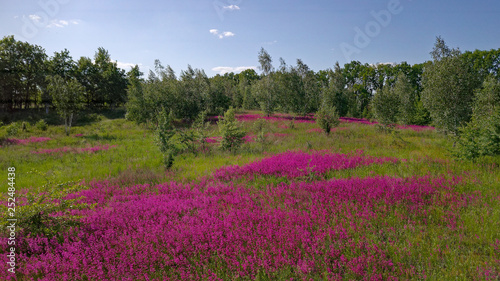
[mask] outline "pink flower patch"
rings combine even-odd
[[[242,176],[264,175],[293,178],[304,176],[312,173],[323,174],[332,170],[340,170],[347,169],[374,164],[379,164],[389,162],[395,163],[399,160],[395,158],[385,157],[379,158],[365,155],[361,150],[351,154],[332,154],[319,151],[311,154],[299,151],[290,151],[285,153],[279,154],[242,166],[230,166],[222,168],[214,172],[214,177],[221,180],[230,180]]]

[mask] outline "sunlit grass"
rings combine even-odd
[[[265,197],[283,184],[290,185],[300,182],[331,181],[346,179],[387,177],[396,178],[442,177],[450,181],[458,177],[460,181],[449,190],[440,190],[431,197],[433,203],[417,214],[407,210],[405,204],[396,204],[387,209],[383,206],[378,206],[387,216],[366,220],[354,217],[350,221],[339,215],[323,226],[333,228],[342,225],[353,242],[367,241],[387,253],[397,269],[393,273],[403,280],[498,280],[500,273],[500,157],[490,157],[471,162],[454,159],[449,152],[453,142],[435,131],[427,130],[418,132],[410,130],[399,130],[395,133],[382,132],[377,126],[343,122],[329,134],[309,130],[319,127],[314,123],[292,123],[288,120],[268,122],[266,130],[269,134],[264,143],[252,142],[246,143],[235,154],[218,150],[217,144],[209,144],[209,152],[188,152],[178,155],[171,170],[165,171],[158,148],[155,144],[152,130],[125,120],[103,118],[98,122],[73,128],[70,136],[66,136],[62,126],[50,126],[46,132],[31,128],[15,137],[23,140],[31,136],[50,137],[50,141],[0,147],[0,169],[7,172],[7,167],[16,167],[16,188],[34,190],[45,183],[48,176],[55,183],[84,180],[88,186],[91,181],[108,181],[124,190],[137,184],[155,185],[172,181],[190,184],[210,179],[213,172],[225,166],[236,165],[242,166],[276,154],[291,151],[324,151],[347,154],[360,150],[367,156],[396,158],[400,161],[331,171],[321,175],[293,179],[264,175],[234,179],[224,184],[241,187],[252,196],[252,203],[269,211],[279,209],[307,212],[314,202],[308,201],[308,194],[301,191],[292,195],[301,200],[298,206],[283,204],[289,198]],[[300,273],[297,266],[286,266],[274,272],[258,271],[254,280],[326,278],[327,272]],[[230,271],[223,257],[215,257],[198,269],[196,276],[205,276],[207,268],[225,280],[233,279],[235,273]],[[42,149],[54,149],[63,147],[80,148],[94,147],[100,145],[117,146],[107,150],[79,153],[65,152],[50,154],[34,154]],[[163,268],[149,274],[149,278],[179,277],[173,268]],[[248,134],[256,134],[253,120],[240,122]],[[210,129],[209,136],[218,136],[217,126],[213,124]],[[360,249],[344,255],[353,257],[362,253]],[[346,206],[354,209],[362,207],[349,201]],[[345,275],[344,279],[358,279],[358,275]],[[324,250],[336,241],[323,243]],[[320,260],[324,257],[319,253],[314,259]],[[6,192],[8,186],[2,185],[2,193]],[[328,268],[322,261],[318,268]],[[46,177],[31,173],[36,170]]]

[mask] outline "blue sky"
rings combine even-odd
[[[75,60],[82,56],[93,57],[98,47],[104,47],[123,69],[129,70],[131,64],[138,64],[146,74],[158,58],[165,65],[169,64],[178,73],[189,65],[195,68],[202,68],[210,76],[227,71],[235,71],[258,66],[258,52],[262,46],[271,54],[275,68],[279,65],[279,58],[283,57],[289,65],[294,65],[298,57],[316,71],[331,68],[337,60],[342,64],[356,59],[364,63],[408,62],[412,64],[427,61],[437,35],[441,35],[450,47],[458,47],[462,50],[486,50],[500,48],[500,2],[496,0],[465,1],[393,0],[355,0],[351,1],[329,0],[276,0],[195,0],[175,1],[127,0],[117,1],[95,0],[1,0],[0,21],[0,36],[13,35],[19,40],[42,46],[49,55],[67,48]]]

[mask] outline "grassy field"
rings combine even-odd
[[[328,135],[322,133],[314,122],[288,120],[279,116],[266,121],[266,142],[248,141],[235,153],[221,152],[213,142],[207,151],[187,152],[177,156],[172,169],[166,172],[152,131],[120,118],[110,119],[103,115],[72,130],[67,137],[62,126],[50,126],[45,132],[29,125],[13,139],[4,142],[0,150],[0,168],[5,178],[1,188],[3,203],[8,201],[8,167],[15,167],[16,218],[31,217],[16,228],[16,275],[9,272],[7,238],[3,240],[0,280],[212,280],[500,280],[500,157],[465,162],[451,157],[452,141],[432,129],[400,129],[392,133],[383,132],[377,125],[352,120],[343,122]],[[253,118],[239,118],[248,136],[256,135]],[[210,127],[209,136],[218,137],[216,124]],[[6,202],[2,210],[2,221],[7,224]],[[255,116],[256,112],[246,112],[244,116]],[[6,238],[11,234],[6,231],[1,234]]]

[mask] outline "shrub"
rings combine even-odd
[[[13,123],[12,123],[6,128],[7,136],[14,136],[18,135],[20,128],[20,127],[19,123],[15,122]]]
[[[316,121],[317,123],[320,127],[327,135],[330,133],[331,129],[338,126],[339,124],[339,118],[337,110],[335,106],[331,106],[323,104],[320,108],[318,112],[316,114]]]
[[[267,140],[266,136],[266,132],[268,125],[267,121],[264,119],[258,119],[254,124],[254,130],[255,128],[257,139],[256,137],[256,142],[260,144],[261,151],[263,151],[265,147]]]
[[[38,121],[35,125],[36,128],[42,131],[46,131],[48,129],[48,125],[45,120],[42,119]]]
[[[239,148],[244,141],[243,138],[246,134],[240,127],[235,117],[235,112],[234,108],[230,107],[225,113],[223,119],[217,123],[219,128],[219,132],[221,133],[222,139],[220,143],[220,149],[233,152]]]
[[[172,167],[177,150],[174,140],[175,133],[173,125],[173,114],[171,110],[169,114],[167,114],[164,108],[160,113],[158,119],[158,126],[156,130],[155,141],[159,148],[163,156],[163,162],[166,169],[170,169]]]
[[[30,174],[37,174],[45,178],[46,183],[38,188],[37,192],[29,192],[24,195],[19,195],[20,199],[25,199],[26,204],[22,205],[17,205],[16,211],[17,223],[19,231],[23,233],[23,236],[30,237],[42,236],[50,239],[55,238],[62,242],[64,232],[68,228],[79,225],[79,217],[71,214],[73,210],[80,210],[94,207],[94,206],[79,202],[81,198],[69,198],[68,196],[85,188],[73,182],[55,183],[52,178],[48,178],[43,174],[35,170],[27,173]]]
[[[195,139],[200,145],[200,147],[202,151],[206,151],[207,145],[206,147],[207,142],[206,140],[208,137],[207,131],[208,131],[210,124],[209,122],[205,122],[207,116],[207,112],[206,110],[201,112],[200,113],[197,118],[193,123],[192,128],[193,129],[195,134],[194,135]]]
[[[391,125],[397,123],[397,119],[401,102],[400,103],[400,98],[394,90],[391,87],[387,86],[382,89],[377,91],[372,101],[372,105],[374,112],[377,121],[386,126]]]
[[[459,158],[470,159],[474,159],[478,157],[490,155],[500,155],[500,82],[492,76],[486,79],[481,90],[476,92],[475,97],[472,120],[466,126],[459,129],[459,137],[456,138],[457,145],[454,152]]]

